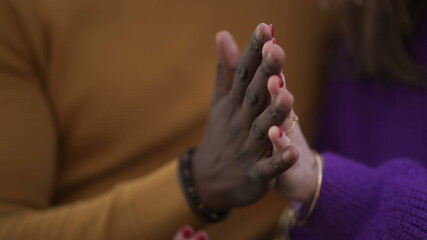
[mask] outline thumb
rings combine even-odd
[[[289,145],[273,155],[269,158],[263,159],[257,162],[254,167],[255,175],[258,179],[262,181],[267,182],[275,178],[287,170],[295,164],[299,156],[299,152],[297,148],[293,145]]]
[[[217,71],[217,76],[215,89],[214,96],[214,103],[220,98],[228,93],[231,88],[238,63],[240,59],[239,50],[237,45],[233,37],[229,32],[225,31],[221,31],[216,34],[216,42],[218,58]]]

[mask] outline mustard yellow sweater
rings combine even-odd
[[[56,239],[119,239],[123,240],[144,239],[169,239],[180,226],[190,223],[197,228],[207,227],[212,239],[262,239],[272,230],[285,201],[272,194],[254,205],[235,210],[228,220],[213,226],[206,226],[190,210],[181,192],[177,176],[177,157],[188,147],[196,145],[203,131],[203,125],[207,116],[216,63],[214,37],[216,31],[226,28],[232,31],[243,49],[258,22],[274,22],[278,36],[285,32],[285,4],[283,0],[259,1],[248,0],[240,1],[218,0],[214,1],[76,0],[0,0],[0,239],[10,240],[21,239],[45,240]]]

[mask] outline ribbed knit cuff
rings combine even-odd
[[[178,168],[177,170],[178,161],[174,160],[157,170],[142,178],[127,182],[123,189],[123,194],[120,199],[124,210],[123,214],[129,214],[130,218],[130,224],[133,224],[135,229],[142,239],[170,239],[177,230],[185,224],[190,224],[196,229],[201,228],[204,224],[192,211],[186,201],[178,181]]]
[[[331,153],[323,154],[325,160],[324,177],[319,198],[316,206],[309,222],[305,227],[300,228],[296,228],[293,235],[297,236],[306,235],[302,232],[309,231],[310,235],[319,237],[321,239],[350,239],[355,237],[366,221],[376,201],[378,194],[379,181],[375,176],[375,170],[348,159]]]

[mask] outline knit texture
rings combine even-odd
[[[373,169],[341,156],[329,153],[325,153],[326,164],[325,169],[325,176],[320,197],[309,223],[305,228],[294,231],[295,239],[427,239],[427,173],[423,167],[413,161],[402,159],[394,159],[383,165],[377,169]],[[309,235],[317,237],[313,238]]]

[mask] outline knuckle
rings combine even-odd
[[[225,118],[229,118],[233,116],[235,109],[235,107],[233,103],[231,97],[230,99],[230,95],[227,95],[225,99],[225,104],[223,105],[224,107],[222,113],[222,114]]]
[[[270,112],[270,117],[271,119],[276,121],[278,120],[282,120],[284,118],[286,110],[285,112],[285,110],[280,108],[276,106],[277,107],[274,107],[270,108],[269,114]]]
[[[287,109],[282,108],[278,106],[272,106],[268,112],[268,118],[271,125],[280,124],[284,122],[282,121],[285,121],[287,116],[288,116],[290,111]]]
[[[240,132],[240,126],[236,124],[232,125],[231,125],[228,130],[228,134],[230,138],[232,141],[236,139],[239,136]]]
[[[245,64],[241,61],[238,66],[237,73],[237,75],[240,80],[245,83],[248,82],[249,71]]]
[[[261,53],[262,47],[263,46],[262,42],[257,39],[255,34],[254,34],[251,41],[250,46],[249,48],[251,52],[255,55],[259,55]]]
[[[263,61],[260,67],[260,71],[263,77],[266,78],[271,77],[269,76],[273,75],[272,73],[272,69],[270,65],[265,61]]]
[[[280,157],[274,157],[272,161],[270,161],[270,168],[277,171],[283,171],[285,167]]]
[[[249,86],[246,90],[246,92],[245,96],[250,106],[255,106],[259,104],[260,100],[259,96],[256,94],[254,92]]]
[[[260,125],[255,122],[252,125],[251,132],[254,139],[258,141],[266,141],[267,139],[267,134],[266,130],[261,127],[260,126]]]
[[[266,182],[268,181],[268,177],[264,174],[263,174],[258,165],[255,165],[253,172],[253,177],[257,180],[261,182]]]

